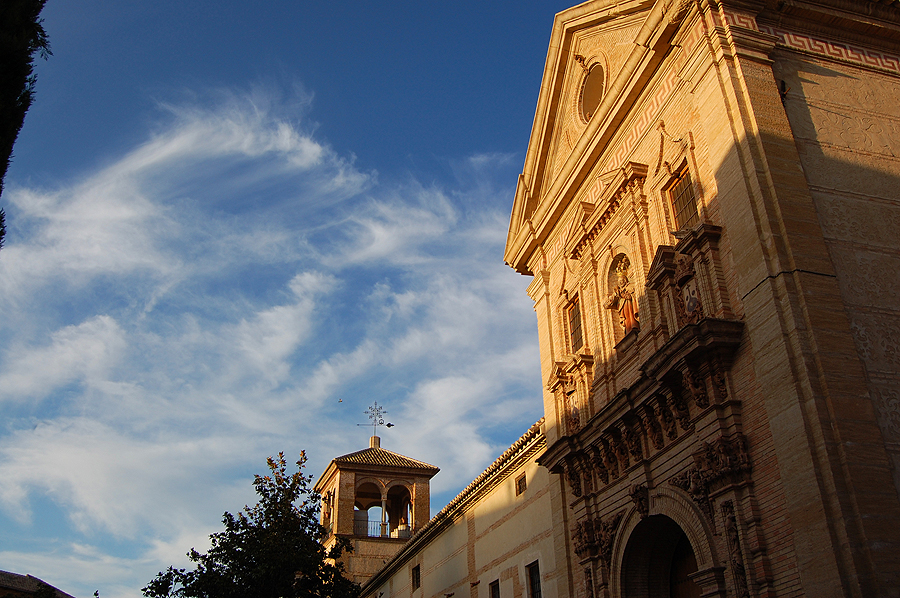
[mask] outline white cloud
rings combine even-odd
[[[0,553],[8,563],[46,562],[87,586],[92,578],[110,580],[105,594],[130,595],[144,583],[214,529],[223,510],[235,511],[253,499],[249,481],[270,453],[310,449],[309,473],[318,474],[332,457],[365,447],[368,430],[356,428],[373,399],[386,406],[396,427],[385,433],[385,446],[442,467],[432,499],[462,487],[538,417],[541,402],[523,403],[523,393],[539,393],[532,307],[523,289],[528,282],[501,265],[508,189],[497,191],[491,175],[504,156],[476,156],[461,167],[468,182],[452,187],[417,183],[381,184],[309,134],[277,103],[256,92],[249,99],[224,101],[210,108],[168,106],[172,118],[148,142],[74,184],[52,191],[18,188],[12,196],[22,229],[0,258],[0,308],[7,316],[0,324],[0,393],[11,399],[0,404],[7,425],[0,433],[0,512],[18,528],[36,528],[48,503],[62,513],[56,551]],[[511,420],[522,428],[496,436],[497,422]],[[131,557],[118,557],[117,544],[132,546]]]
[[[67,326],[53,333],[49,345],[32,348],[14,348],[6,352],[11,356],[0,375],[0,397],[33,397],[41,399],[57,387],[73,382],[80,382],[88,386],[97,386],[104,382],[108,373],[125,351],[127,344],[124,332],[115,320],[102,314],[77,325]]]

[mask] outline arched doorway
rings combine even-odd
[[[698,571],[696,556],[688,538],[682,529],[671,519],[662,515],[654,515],[644,519],[635,527],[629,538],[624,551],[621,573],[623,594],[628,598],[700,598],[701,594],[699,586],[690,579],[690,575]]]

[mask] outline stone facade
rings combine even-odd
[[[571,564],[554,579],[558,594],[587,598],[614,596],[896,596],[900,583],[900,291],[900,142],[900,10],[894,1],[597,0],[557,14],[523,173],[517,186],[505,257],[511,268],[535,278],[528,289],[537,313],[548,447],[538,461],[564,481],[552,518],[566,533],[557,561]]]

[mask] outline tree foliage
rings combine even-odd
[[[48,38],[39,16],[47,0],[1,0],[0,5],[0,195],[2,195],[4,180],[11,159],[13,146],[22,127],[26,113],[33,102],[36,77],[33,72],[33,59],[36,52],[46,59],[51,53]],[[6,230],[0,220],[0,247],[1,249]]]
[[[205,555],[193,549],[186,554],[197,566],[191,571],[170,567],[157,575],[143,590],[144,596],[151,598],[232,598],[243,597],[273,598],[284,597],[357,598],[359,586],[343,576],[343,564],[336,561],[349,546],[345,540],[341,540],[328,552],[322,545],[327,530],[318,523],[319,497],[309,487],[311,478],[302,473],[307,458],[303,452],[296,463],[298,470],[288,475],[284,454],[280,452],[277,458],[267,458],[270,475],[255,475],[254,484],[260,500],[254,507],[246,507],[235,516],[227,512],[223,516],[224,531],[211,534],[211,549]]]

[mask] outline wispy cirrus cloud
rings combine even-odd
[[[47,538],[55,548],[0,552],[12,564],[44,559],[72,569],[78,563],[115,582],[116,593],[131,582],[132,593],[189,547],[186,542],[216,529],[222,510],[237,510],[252,498],[249,480],[269,453],[310,449],[310,473],[321,471],[332,457],[365,447],[367,431],[356,427],[372,400],[387,405],[396,427],[386,434],[384,446],[439,465],[432,506],[436,511],[540,415],[532,307],[523,291],[526,282],[500,263],[510,188],[498,183],[510,157],[482,154],[456,164],[456,183],[382,182],[316,138],[306,120],[309,99],[258,89],[242,96],[226,94],[210,106],[166,104],[166,116],[146,141],[119,159],[54,190],[11,186],[10,220],[16,228],[0,258],[0,311],[0,406],[6,422],[0,436],[0,538],[16,534]],[[131,547],[128,558],[120,558],[123,542]]]

